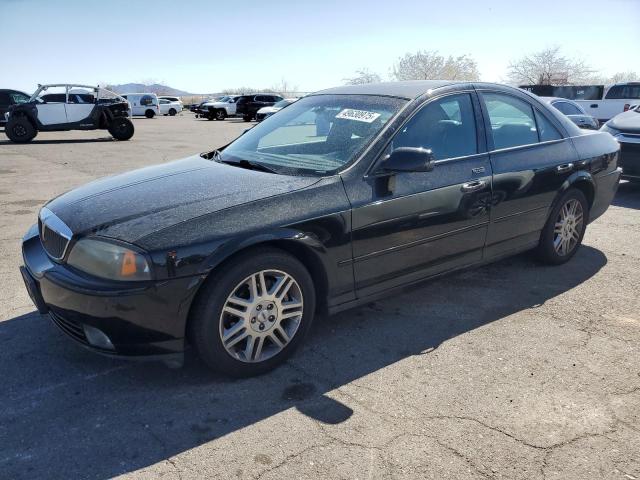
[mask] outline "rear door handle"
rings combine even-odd
[[[598,104],[592,104],[591,103],[590,108],[598,108]]]
[[[574,164],[573,163],[570,163],[566,164],[560,165],[556,167],[556,171],[559,173],[564,173],[570,171],[574,168]]]
[[[483,180],[477,180],[472,182],[464,183],[460,189],[464,192],[471,192],[479,190],[485,187],[487,183]]]

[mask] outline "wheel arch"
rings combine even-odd
[[[280,232],[263,234],[248,238],[240,242],[230,241],[217,250],[206,260],[207,270],[204,274],[190,305],[185,326],[185,334],[189,333],[189,325],[191,321],[193,307],[204,290],[204,286],[219,270],[239,257],[262,248],[273,248],[289,254],[302,263],[308,271],[312,278],[316,297],[316,311],[323,312],[327,310],[328,291],[329,287],[327,269],[321,255],[324,249],[318,240],[302,232],[291,230],[286,230]]]
[[[30,122],[34,129],[39,130],[38,126],[38,122],[30,112],[24,109],[16,109],[11,111],[9,120],[13,117],[18,118],[22,118],[20,117],[26,118]],[[7,123],[8,125],[8,120]]]
[[[549,209],[549,214],[552,212],[560,199],[569,189],[574,188],[581,191],[585,196],[587,200],[589,209],[592,209],[596,194],[596,183],[590,173],[583,171],[578,171],[567,178],[560,189],[557,193],[555,198]]]

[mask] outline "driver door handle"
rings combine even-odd
[[[464,183],[460,189],[464,192],[471,192],[479,190],[485,187],[487,183],[483,180],[477,180],[472,182]]]
[[[568,172],[572,170],[574,166],[573,163],[570,163],[566,164],[560,165],[556,167],[556,171],[559,173],[564,173]]]

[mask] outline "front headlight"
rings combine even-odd
[[[130,248],[105,241],[88,238],[79,240],[73,247],[67,260],[68,264],[84,272],[101,278],[124,281],[142,281],[151,279],[151,271],[148,261],[144,255]]]
[[[620,133],[620,130],[618,130],[609,126],[607,121],[600,129],[600,131],[606,132],[610,133],[614,137]]]

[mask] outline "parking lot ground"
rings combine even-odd
[[[39,207],[50,197],[98,177],[177,158],[224,144],[248,127],[243,121],[206,122],[185,114],[177,118],[135,119],[136,134],[131,142],[113,142],[105,132],[73,132],[40,134],[32,144],[16,145],[0,140],[0,431],[0,478],[172,478],[313,479],[319,478],[376,479],[640,479],[640,187],[623,182],[611,209],[588,228],[583,247],[569,263],[560,267],[540,266],[527,254],[432,281],[400,295],[317,321],[304,347],[280,369],[255,379],[231,380],[212,374],[190,354],[183,369],[171,370],[160,364],[119,361],[100,357],[75,345],[32,308],[19,276],[21,236],[35,219]]]

